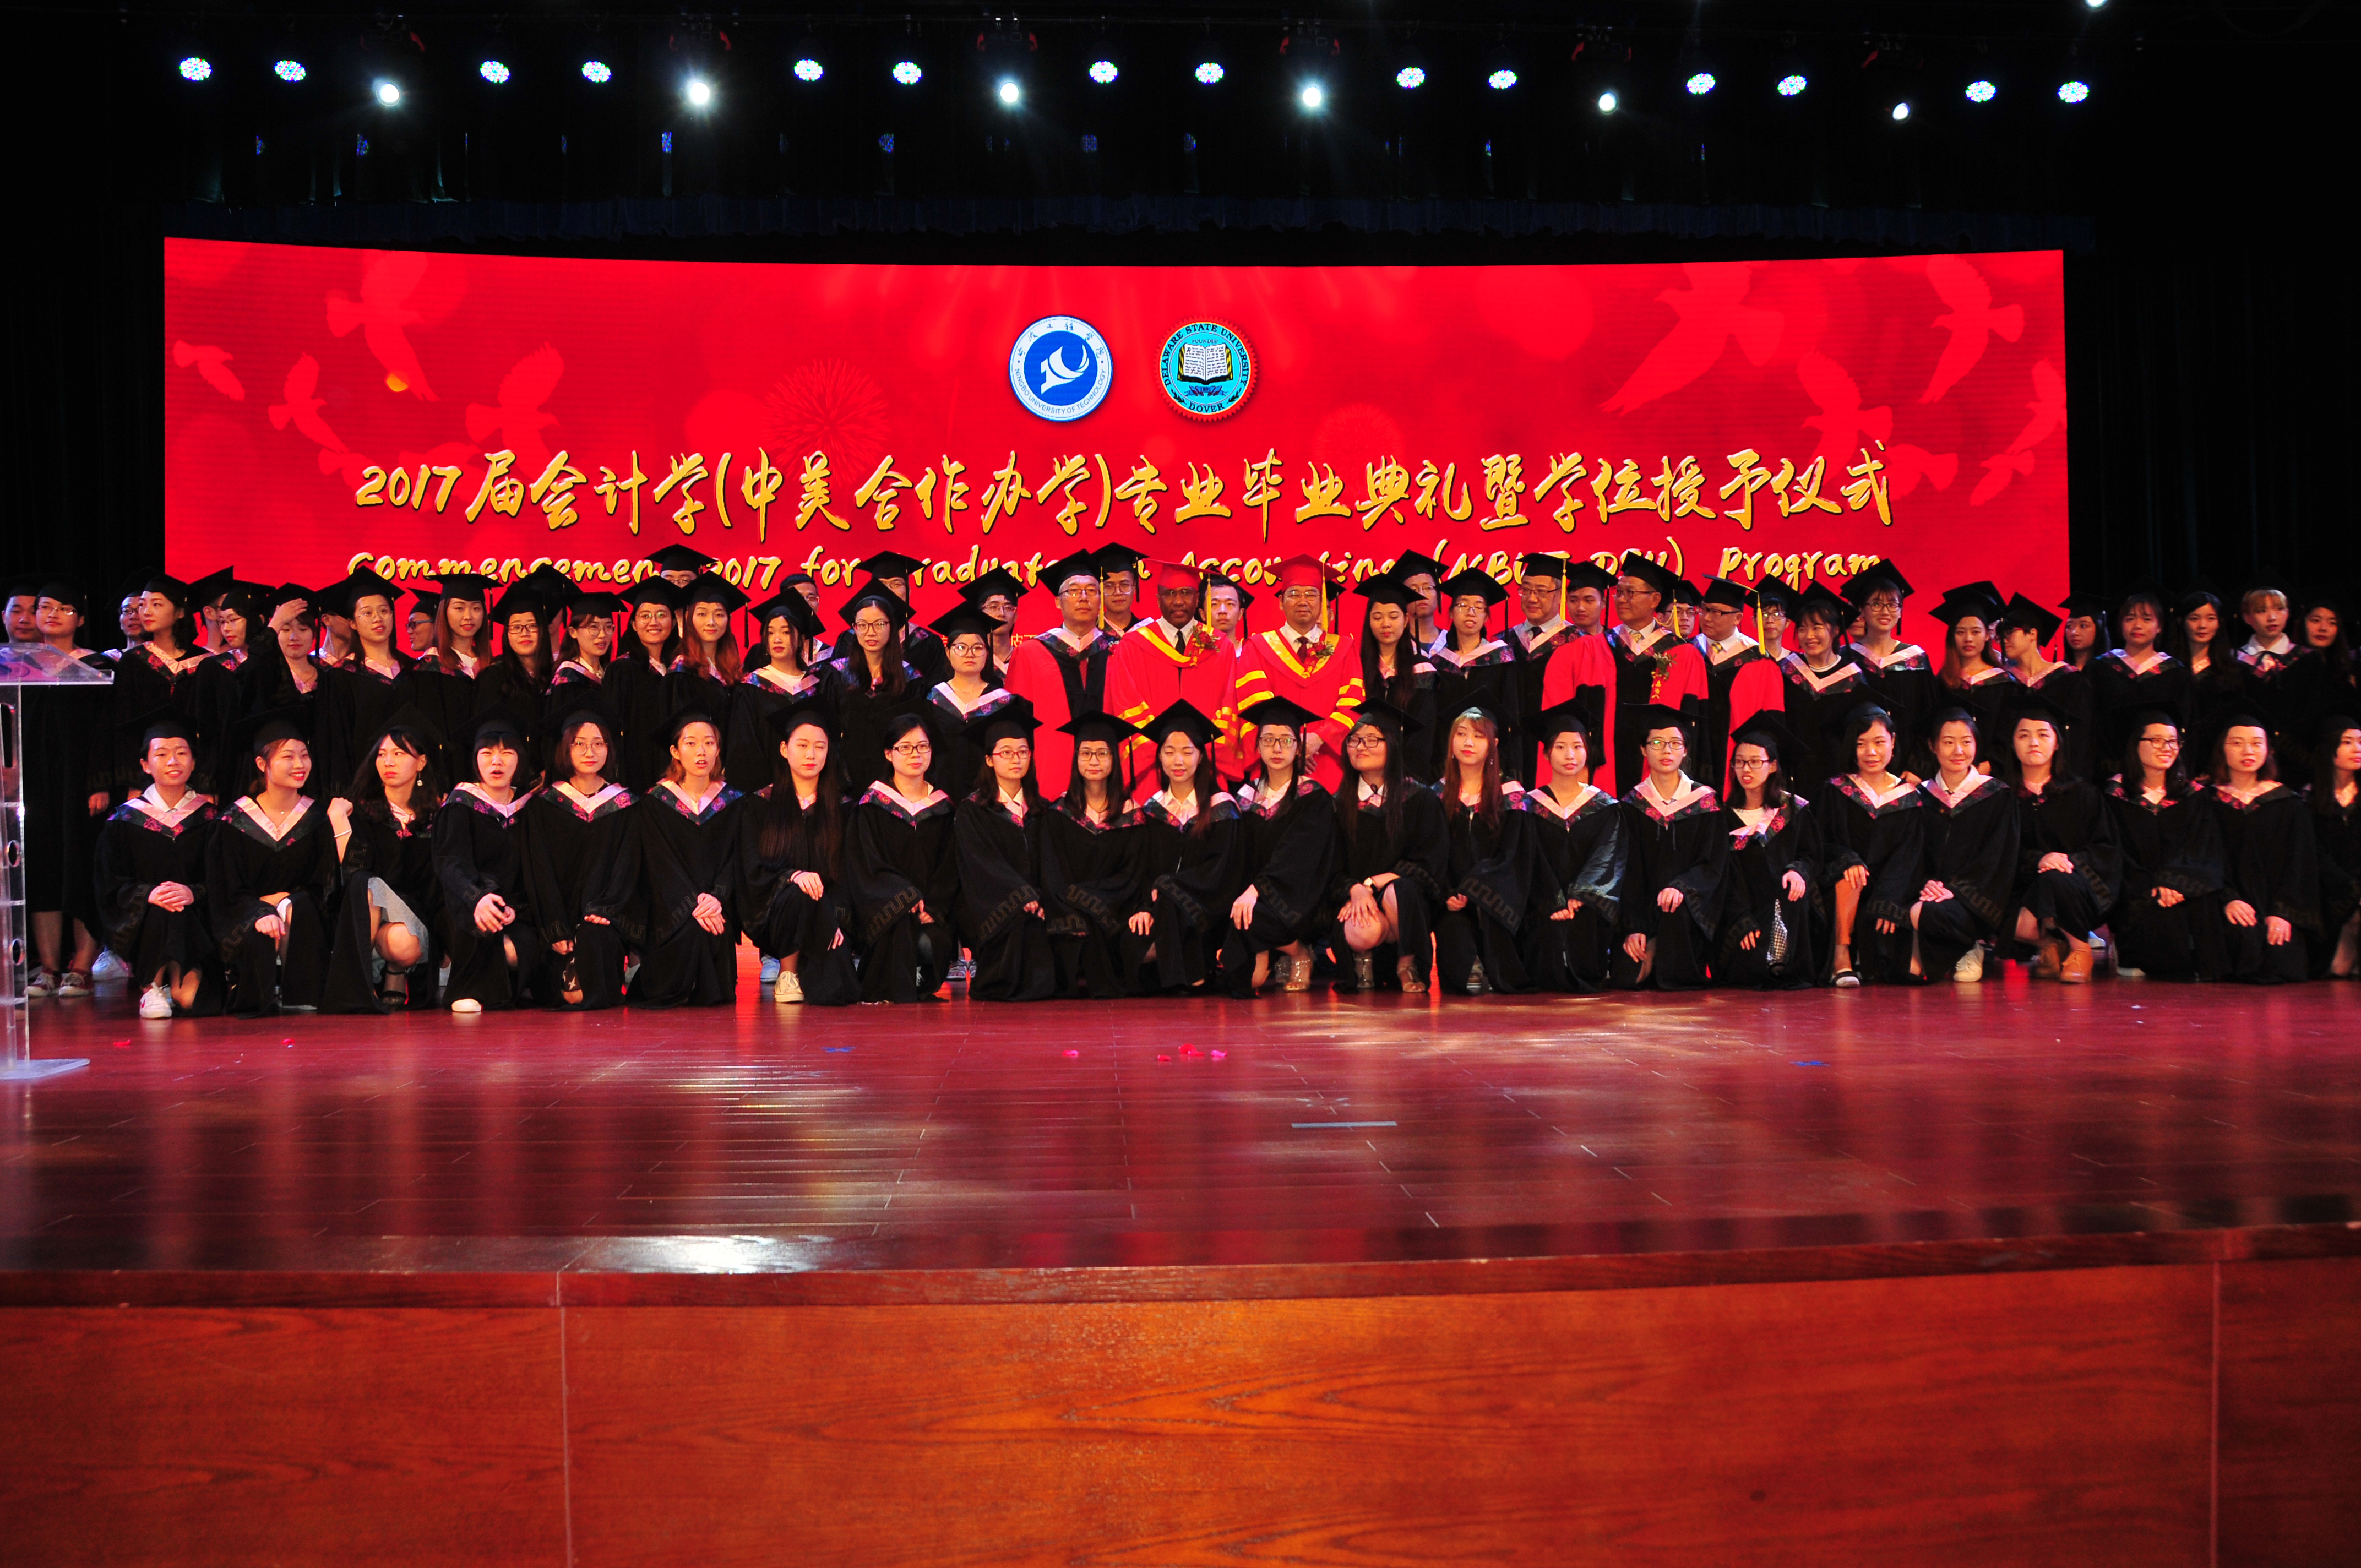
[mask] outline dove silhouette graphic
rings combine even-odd
[[[1081,419],[1100,406],[1113,383],[1113,357],[1104,338],[1090,323],[1070,316],[1050,316],[1031,323],[1012,347],[1009,364],[1010,387],[1022,406],[1039,418],[1061,422]]]

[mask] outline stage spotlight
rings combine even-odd
[[[1617,93],[1610,90],[1600,93],[1597,100],[1597,107],[1601,114],[1612,114],[1616,112],[1620,103]]]
[[[1194,78],[1202,84],[1213,85],[1223,82],[1225,74],[1224,69],[1219,62],[1208,60],[1198,64],[1194,69]]]
[[[201,82],[208,80],[213,73],[213,66],[209,60],[202,57],[191,56],[181,60],[178,66],[179,74],[185,80],[193,82]]]
[[[1491,72],[1487,80],[1488,86],[1497,91],[1506,91],[1514,87],[1519,80],[1517,73],[1512,70],[1503,68]]]
[[[1325,99],[1324,90],[1321,84],[1313,82],[1305,84],[1299,94],[1301,103],[1304,110],[1317,112],[1323,106]]]
[[[379,104],[390,107],[399,104],[403,93],[399,84],[390,80],[379,80],[373,85],[374,95]]]
[[[1692,96],[1703,96],[1711,93],[1717,85],[1717,78],[1710,71],[1698,71],[1688,77],[1685,83],[1686,90]]]
[[[996,90],[998,99],[1004,105],[1014,107],[1020,103],[1023,95],[1020,84],[1014,78],[1001,80]]]
[[[1791,98],[1802,94],[1808,86],[1808,78],[1799,73],[1791,73],[1782,77],[1775,85],[1775,90],[1780,96]]]
[[[1088,69],[1088,75],[1092,81],[1101,85],[1113,84],[1119,76],[1118,67],[1112,60],[1102,59],[1092,63]]]
[[[690,106],[700,109],[709,107],[715,94],[709,83],[700,78],[691,78],[685,83],[684,93],[686,100]]]
[[[290,59],[280,59],[273,64],[273,73],[281,81],[291,84],[302,82],[308,73],[302,62]]]
[[[496,85],[506,83],[511,78],[511,71],[504,62],[495,60],[486,60],[479,67],[479,73],[486,82]]]
[[[1963,93],[1970,102],[1981,104],[1993,101],[1996,95],[1996,85],[1989,80],[1980,79],[1968,84]]]
[[[799,80],[807,83],[819,82],[825,74],[824,67],[817,60],[807,57],[796,60],[792,67],[793,74]]]
[[[906,86],[917,85],[923,80],[923,71],[920,66],[915,61],[905,60],[895,64],[890,73],[895,82]]]
[[[612,71],[604,62],[597,60],[584,61],[581,67],[581,74],[588,81],[595,84],[604,84],[611,80]]]
[[[2081,80],[2070,80],[2060,84],[2058,90],[2058,96],[2061,102],[2070,104],[2083,103],[2090,96],[2090,86]]]
[[[1423,85],[1426,80],[1426,74],[1421,67],[1410,66],[1398,71],[1394,79],[1399,88],[1406,90],[1414,90]]]
[[[1894,104],[1891,110],[1891,118],[1897,123],[1905,122],[1910,117],[1912,111],[1911,106],[1906,100]]]

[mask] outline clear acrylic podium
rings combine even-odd
[[[0,645],[0,1028],[5,1028],[5,1040],[0,1040],[0,1082],[40,1080],[88,1067],[88,1058],[32,1058],[26,990],[29,960],[30,921],[27,905],[24,860],[23,703],[27,689],[43,686],[111,685],[112,674],[37,643]]]

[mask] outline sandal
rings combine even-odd
[[[1311,955],[1307,954],[1289,959],[1289,973],[1282,989],[1289,992],[1300,992],[1309,991],[1312,982],[1313,960]]]
[[[1363,952],[1357,952],[1353,955],[1352,962],[1356,990],[1365,992],[1376,991],[1377,987],[1372,955]]]
[[[1400,988],[1406,994],[1424,993],[1428,989],[1428,983],[1413,959],[1403,957],[1397,961],[1397,973]]]

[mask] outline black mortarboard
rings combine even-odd
[[[1427,575],[1439,582],[1446,574],[1446,568],[1443,563],[1425,554],[1413,550],[1403,552],[1388,569],[1390,574],[1402,579],[1418,575]]]
[[[920,573],[926,565],[922,560],[896,552],[885,551],[873,554],[859,563],[861,569],[873,578],[892,577],[907,581]]]
[[[1488,607],[1499,605],[1508,598],[1508,590],[1486,573],[1470,568],[1462,571],[1439,583],[1438,587],[1447,604],[1462,597],[1480,597]]]
[[[766,631],[770,621],[781,618],[786,619],[798,633],[807,638],[820,636],[824,630],[824,624],[817,612],[800,592],[787,587],[754,609],[752,613],[757,627]]]
[[[972,581],[960,588],[960,596],[968,602],[979,606],[986,599],[996,594],[1008,598],[1013,603],[1021,599],[1029,589],[1020,577],[1005,567],[995,567],[979,575]]]
[[[1561,554],[1540,552],[1528,552],[1520,558],[1519,571],[1522,577],[1544,577],[1554,581],[1563,581],[1568,570],[1567,557]]]
[[[966,736],[986,751],[1002,740],[1012,738],[1022,739],[1029,744],[1040,722],[1028,698],[1017,696],[986,713],[972,718],[964,726]]]
[[[628,612],[629,607],[621,597],[612,592],[602,590],[577,594],[568,607],[575,621],[593,617],[611,618]]]
[[[1801,755],[1801,744],[1778,710],[1766,709],[1758,712],[1735,729],[1731,736],[1732,753],[1738,744],[1748,742],[1768,742],[1775,759],[1784,762]]]
[[[2172,601],[2161,582],[2152,576],[2144,576],[2133,579],[2114,595],[2112,608],[2119,614],[2122,607],[2136,600],[2150,602],[2158,607],[2159,613]]]
[[[1983,620],[1988,627],[2001,617],[2004,605],[1997,588],[1987,583],[1962,585],[1949,590],[1942,600],[1928,612],[1945,626],[1955,626],[1960,620],[1971,617]]]
[[[2315,731],[2317,750],[2324,753],[2333,752],[2347,730],[2361,729],[2361,721],[2341,713],[2325,716],[2320,720]],[[2161,720],[2171,721],[2169,714],[2158,714],[2142,717],[2136,729],[2148,722]]]
[[[60,576],[40,579],[37,597],[63,604],[86,616],[88,612],[88,598],[86,590],[78,579]]]
[[[478,574],[457,573],[441,576],[436,580],[439,597],[445,600],[488,602],[489,592],[494,585],[493,578]]]
[[[138,736],[138,749],[143,754],[148,744],[154,740],[175,737],[185,740],[194,747],[202,731],[180,710],[169,703],[147,710],[121,723],[117,728],[122,734]]]
[[[974,635],[988,641],[995,633],[1004,629],[1004,624],[972,604],[962,603],[928,623],[931,629],[942,637],[947,646],[955,638],[963,635]]]
[[[1858,613],[1855,606],[1824,584],[1815,580],[1806,586],[1797,598],[1792,619],[1799,620],[1808,617],[1822,619],[1839,630],[1850,624]]]
[[[699,603],[719,604],[732,615],[749,604],[748,594],[718,575],[705,573],[681,589],[681,605],[684,610]]]
[[[1184,699],[1170,705],[1141,729],[1141,735],[1160,747],[1172,733],[1183,733],[1201,748],[1209,747],[1219,731],[1215,722]]]
[[[1283,725],[1299,732],[1307,726],[1320,721],[1321,716],[1283,696],[1272,694],[1241,709],[1238,716],[1241,720],[1258,729],[1266,725]]]
[[[317,615],[317,598],[313,590],[299,584],[290,582],[282,584],[271,591],[266,604],[266,615],[274,615],[280,607],[291,603],[302,605],[307,613]]]
[[[1628,733],[1632,739],[1642,740],[1653,731],[1667,728],[1676,728],[1686,743],[1692,733],[1692,720],[1677,709],[1661,703],[1648,703],[1619,707],[1617,718],[1619,734]]]
[[[1677,587],[1681,580],[1667,569],[1633,550],[1625,554],[1616,572],[1619,577],[1627,576],[1636,578],[1661,595],[1665,605],[1672,603]]]
[[[1095,587],[1101,574],[1096,557],[1090,551],[1078,551],[1046,566],[1041,571],[1038,580],[1049,587],[1053,594],[1061,593],[1069,582],[1077,579],[1086,579]]]
[[[2112,607],[2109,597],[2096,590],[2076,589],[2060,601],[2059,608],[2070,617],[2087,616],[2096,618],[2103,616]]]
[[[715,564],[715,559],[684,544],[671,543],[643,559],[662,572],[698,573]]]
[[[817,587],[815,580],[810,574],[800,570],[786,572],[775,580],[780,588],[793,588],[800,585],[811,585]]]
[[[1700,603],[1699,589],[1686,577],[1675,576],[1673,582],[1672,601],[1675,604],[1695,606]]]
[[[2071,718],[2062,707],[2044,690],[2038,687],[2015,686],[2008,694],[2006,711],[2012,729],[2017,720],[2026,718],[2038,718],[2048,720],[2061,737],[2067,733],[2072,723]]]
[[[1863,566],[1852,575],[1846,584],[1842,597],[1857,609],[1865,608],[1870,595],[1881,588],[1891,590],[1905,601],[1916,590],[1891,561],[1879,561]]]
[[[807,724],[819,728],[827,736],[832,751],[840,741],[840,731],[820,692],[816,689],[795,699],[770,714],[766,720],[775,741],[783,743],[789,739],[796,729]]]
[[[385,597],[390,608],[398,607],[402,591],[401,587],[367,565],[357,568],[338,583],[321,592],[320,602],[337,615],[349,620],[359,598],[375,595]]]
[[[723,732],[723,726],[714,714],[698,705],[691,704],[681,708],[668,718],[660,731],[663,743],[667,749],[677,740],[684,729],[691,724],[701,722],[712,728],[718,740]]]
[[[913,615],[910,606],[898,596],[873,580],[866,584],[840,609],[840,618],[849,629],[861,609],[867,605],[876,605],[885,613],[893,626],[897,630],[908,622]]]
[[[2060,617],[2020,593],[2012,596],[2004,609],[2001,619],[2010,626],[2032,631],[2039,642],[2046,643],[2056,635],[2063,622]]]
[[[467,733],[470,738],[468,751],[470,755],[495,741],[505,741],[511,749],[523,754],[528,726],[522,718],[506,706],[493,705],[474,715]]]
[[[564,609],[579,592],[577,584],[552,563],[543,562],[519,579],[511,588],[529,588],[538,594],[554,611]]]
[[[1412,715],[1380,698],[1367,698],[1358,707],[1356,717],[1356,727],[1364,722],[1375,725],[1397,742],[1425,729],[1426,726]]]
[[[1565,583],[1565,589],[1569,594],[1578,587],[1590,587],[1604,595],[1611,592],[1616,579],[1615,574],[1598,566],[1595,562],[1587,558],[1576,560],[1569,569]]]
[[[1218,574],[1209,574],[1207,580],[1208,587],[1225,587],[1236,594],[1242,614],[1255,600],[1257,597],[1234,578]]]
[[[1771,576],[1763,579],[1751,589],[1750,608],[1774,608],[1792,621],[1801,603],[1800,596],[1781,578]]]
[[[190,603],[199,606],[211,605],[224,595],[236,580],[235,567],[225,567],[189,583]]]
[[[1366,598],[1372,604],[1391,605],[1407,610],[1413,606],[1423,602],[1422,596],[1408,587],[1390,572],[1371,577],[1355,587],[1351,591]]]
[[[650,604],[659,605],[676,613],[683,608],[678,587],[659,576],[649,577],[631,586],[619,596],[621,601],[635,609]]]
[[[1060,731],[1074,738],[1077,743],[1092,740],[1104,741],[1114,747],[1140,733],[1136,727],[1115,716],[1102,711],[1083,715],[1058,727]]]
[[[1141,562],[1148,558],[1146,553],[1135,547],[1119,543],[1101,547],[1093,554],[1101,577],[1118,572],[1129,572],[1137,576]]]
[[[521,581],[509,587],[501,595],[496,607],[488,612],[494,624],[504,625],[508,620],[518,614],[531,613],[536,620],[545,624],[553,616],[552,605],[546,596],[532,585]]]
[[[413,602],[409,614],[413,617],[423,614],[432,618],[438,613],[443,598],[439,593],[423,590],[412,590]]]
[[[1701,604],[1740,611],[1749,608],[1751,593],[1745,587],[1718,576],[1708,580],[1701,596]]]
[[[223,597],[222,607],[225,611],[234,613],[249,621],[260,621],[266,620],[269,612],[273,589],[268,585],[236,581]]]
[[[231,755],[249,761],[258,760],[264,751],[289,740],[310,740],[310,712],[303,707],[290,706],[255,713],[238,721],[231,730]]]
[[[1603,711],[1603,688],[1593,687],[1542,711],[1532,723],[1532,733],[1536,742],[1545,750],[1557,735],[1572,729],[1584,734],[1587,750],[1595,748]]]
[[[194,603],[190,585],[163,572],[143,573],[130,581],[126,589],[126,593],[157,593],[170,599],[175,606],[186,609]]]

